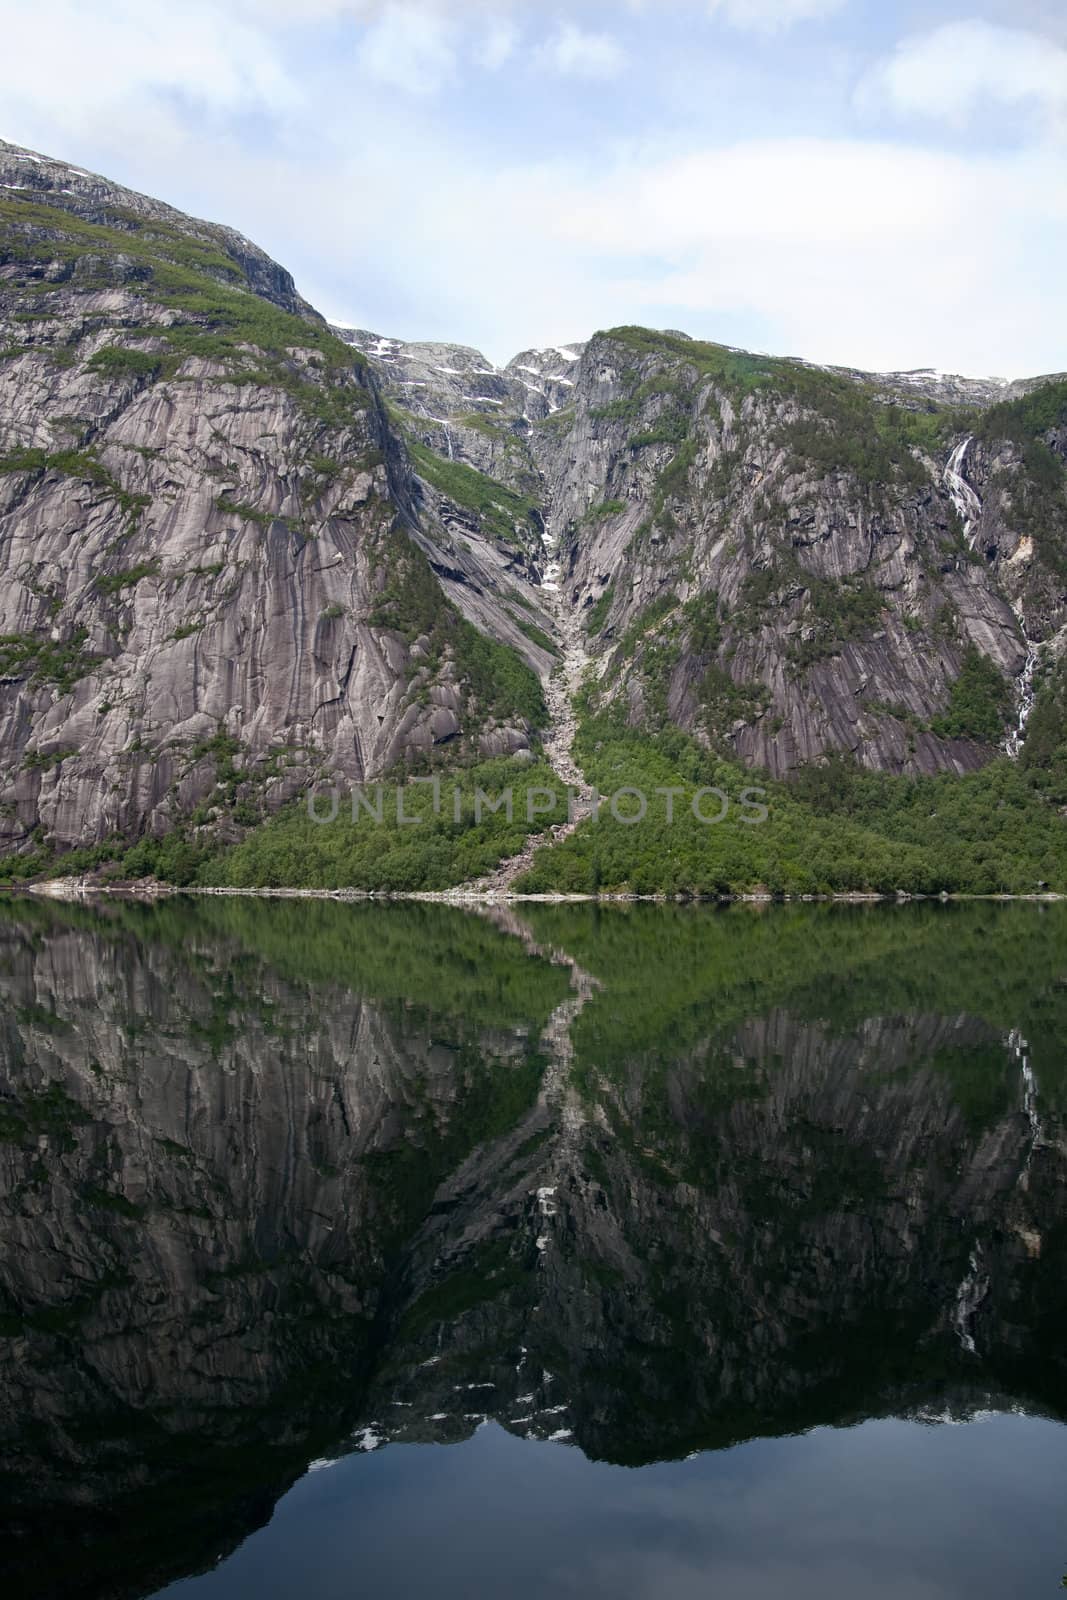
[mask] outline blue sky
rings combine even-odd
[[[522,347],[583,337],[599,326],[639,321],[772,352],[881,368],[922,366],[1005,377],[1067,368],[1062,286],[1067,248],[1067,14],[1046,0],[875,3],[871,0],[240,0],[37,0],[0,0],[8,64],[0,133],[244,230],[293,271],[301,290],[328,316],[398,336],[474,343],[500,362]]]

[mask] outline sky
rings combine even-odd
[[[569,341],[622,322],[664,327],[760,351],[882,370],[929,366],[970,375],[1015,377],[1067,369],[1067,11],[1060,0],[442,0],[100,0],[0,0],[7,70],[0,98],[0,136],[93,170],[249,235],[293,272],[301,292],[330,319],[392,335],[475,345],[500,364],[523,348]]]

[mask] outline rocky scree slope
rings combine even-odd
[[[472,757],[526,750],[541,714],[537,676],[551,661],[549,641],[527,623],[531,571],[512,526],[472,522],[463,541],[445,519],[391,419],[369,365],[299,297],[288,274],[245,238],[38,154],[0,143],[0,852],[27,852],[205,824],[225,833],[252,822],[324,774],[360,781],[425,759],[446,746]]]

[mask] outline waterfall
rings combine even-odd
[[[982,503],[978,495],[966,480],[963,474],[967,454],[973,441],[973,436],[968,436],[954,448],[944,469],[943,476],[944,482],[962,522],[964,535],[969,547],[973,549],[982,512]]]
[[[953,1318],[953,1325],[962,1348],[967,1354],[978,1355],[971,1328],[972,1319],[989,1290],[989,1278],[981,1270],[980,1262],[981,1250],[980,1243],[976,1241],[969,1259],[969,1271],[958,1288]]]
[[[972,434],[955,445],[943,470],[943,481],[963,525],[963,534],[969,549],[973,550],[977,539],[983,507],[979,496],[963,475],[967,457],[975,438]],[[1039,647],[1026,638],[1027,650],[1025,662],[1017,682],[1018,708],[1016,726],[1008,736],[1005,745],[1007,755],[1017,759],[1021,750],[1028,721],[1034,705],[1035,695],[1034,686],[1039,660]],[[1016,601],[1015,609],[1018,616],[1020,608]]]
[[[1018,681],[1018,706],[1016,726],[1009,735],[1005,747],[1008,755],[1018,759],[1024,740],[1026,728],[1036,699],[1034,684],[1039,660],[1039,646],[1028,639],[1026,660]]]
[[[970,1355],[978,1355],[972,1329],[973,1318],[989,1291],[991,1278],[981,1267],[981,1243],[976,1239],[969,1258],[969,1271],[958,1287],[952,1319],[952,1324],[962,1349]],[[1042,1136],[1042,1128],[1038,1105],[1038,1084],[1030,1062],[1029,1044],[1019,1029],[1012,1029],[1006,1042],[1020,1068],[1022,1084],[1022,1108],[1029,1124],[1030,1139],[1025,1162],[1018,1180],[1018,1186],[1027,1188],[1029,1172],[1034,1153]]]
[[[1038,1084],[1030,1062],[1030,1055],[1028,1042],[1017,1028],[1009,1033],[1008,1044],[1019,1064],[1022,1081],[1023,1109],[1029,1124],[1031,1142],[1023,1172],[1028,1171],[1037,1145],[1042,1135],[1042,1127],[1037,1105],[1038,1097]]]
[[[563,570],[562,565],[561,540],[559,534],[548,524],[545,529],[542,538],[548,560],[544,570],[541,587],[549,592],[559,593]]]

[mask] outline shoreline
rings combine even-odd
[[[425,891],[383,892],[344,888],[330,889],[271,887],[242,888],[205,886],[179,886],[156,882],[140,884],[104,885],[77,878],[62,878],[5,888],[7,893],[70,902],[112,898],[148,902],[180,896],[328,901],[341,904],[380,904],[415,903],[445,905],[457,908],[519,904],[678,905],[877,904],[982,902],[1057,903],[1067,899],[1067,894],[1054,891],[1037,891],[1027,894],[972,894],[943,892],[937,895],[894,893],[845,892],[832,894],[776,895],[765,893],[708,896],[653,894],[519,894],[506,891]]]

